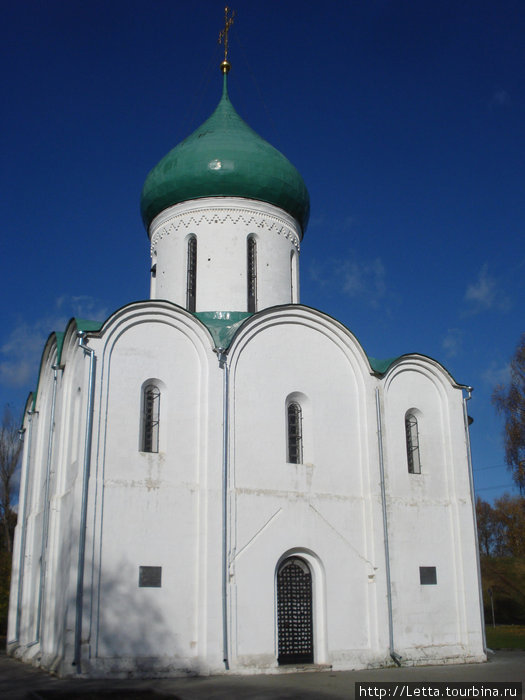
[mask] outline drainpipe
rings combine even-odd
[[[223,632],[223,660],[226,670],[229,670],[228,645],[228,621],[227,617],[228,611],[227,607],[228,579],[229,572],[228,567],[227,516],[228,476],[229,430],[229,371],[226,354],[224,348],[216,348],[220,368],[223,369],[223,433],[222,456],[222,610]]]
[[[380,471],[380,478],[382,509],[385,558],[386,572],[387,596],[389,631],[389,650],[390,656],[397,666],[401,666],[401,661],[402,657],[395,651],[394,640],[391,580],[390,569],[389,541],[388,536],[388,525],[386,499],[383,446],[382,426],[379,388],[376,388],[376,410],[378,430],[379,463]]]
[[[481,572],[479,543],[476,510],[475,503],[476,505],[475,497],[471,449],[468,410],[467,403],[472,397],[473,388],[468,385],[459,387],[467,392],[467,396],[463,396],[463,407],[464,423],[466,442],[470,493],[471,497],[475,544],[476,552],[476,560],[478,579],[478,593],[480,613],[480,617],[482,625],[482,635],[483,649],[485,654],[492,651],[487,647],[485,627],[485,618],[484,613]]]
[[[94,350],[85,344],[85,335],[84,331],[78,331],[79,345],[85,354],[90,355],[88,393],[85,438],[81,509],[77,576],[76,599],[76,612],[74,642],[74,655],[73,664],[76,668],[77,673],[81,674],[81,654],[82,632],[85,556],[87,521],[88,492],[91,461],[91,452],[93,425],[94,381],[96,359]]]
[[[13,641],[18,642],[20,638],[21,612],[25,558],[26,535],[27,525],[27,515],[28,507],[27,503],[29,492],[29,476],[31,464],[32,433],[33,423],[33,417],[37,412],[29,409],[28,414],[28,426],[26,460],[25,476],[22,517],[20,521],[21,525],[20,552],[19,561],[19,570],[17,590],[17,601],[15,631],[15,638]]]
[[[37,616],[37,624],[36,637],[33,643],[38,643],[41,637],[41,633],[45,591],[46,562],[46,557],[49,523],[49,515],[50,505],[49,501],[51,469],[53,449],[53,445],[55,425],[55,415],[58,371],[61,367],[53,364],[52,368],[54,372],[50,422],[49,429],[44,498],[44,508],[41,547],[40,566],[39,595],[38,599]]]

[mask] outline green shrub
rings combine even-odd
[[[0,551],[0,635],[6,635],[7,631],[7,622],[9,602],[10,583],[11,571],[11,553],[4,551]]]
[[[525,625],[525,590],[523,584],[525,577],[525,557],[490,557],[482,556],[481,561],[482,582],[485,617],[487,625],[492,624],[492,609],[490,591],[492,591],[492,599],[494,607],[494,617],[497,625]]]

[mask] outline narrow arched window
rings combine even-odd
[[[186,305],[188,310],[192,312],[196,311],[196,293],[197,271],[197,240],[195,236],[191,236],[188,240],[187,247],[187,274],[186,297]]]
[[[247,308],[248,312],[255,313],[256,309],[257,295],[257,244],[254,235],[247,238]]]
[[[155,263],[151,265],[150,274],[150,298],[155,300],[156,296],[156,286],[157,268],[157,264]]]
[[[421,474],[420,449],[419,440],[418,421],[416,416],[413,412],[408,412],[405,417],[406,444],[407,452],[408,472],[412,474]]]
[[[144,452],[157,453],[159,450],[159,431],[160,409],[160,391],[156,384],[152,383],[148,383],[143,390],[142,421],[142,431],[141,450]]]
[[[294,278],[295,274],[294,269],[294,251],[291,251],[290,258],[290,287],[291,303],[294,303],[294,296],[295,286],[294,282],[295,282]]]
[[[303,442],[302,429],[302,413],[301,406],[296,402],[291,402],[287,408],[287,427],[288,449],[288,462],[297,464],[302,463]]]

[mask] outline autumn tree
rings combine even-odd
[[[476,504],[476,512],[478,528],[478,536],[481,554],[486,556],[503,557],[525,557],[525,496],[512,496],[506,493],[499,498],[495,500],[493,506],[478,497]]]
[[[494,507],[496,526],[496,553],[503,556],[521,557],[525,556],[525,497],[521,496],[510,496],[507,492],[504,495],[494,501]]]
[[[520,495],[511,496],[507,493],[494,501],[493,506],[477,497],[476,508],[481,559],[481,569],[485,615],[487,620],[491,619],[493,608],[495,612],[495,618],[499,624],[525,624],[525,591],[523,585],[525,573],[525,497]]]
[[[519,489],[521,494],[525,493],[525,334],[523,334],[511,361],[510,370],[511,376],[508,386],[501,385],[497,386],[493,393],[492,400],[498,412],[502,414],[505,422],[504,433],[505,460],[515,482]]]
[[[495,515],[491,505],[478,496],[476,502],[476,514],[479,546],[481,555],[490,556],[494,553],[495,539]]]
[[[0,524],[2,531],[3,546],[8,552],[12,551],[14,525],[16,520],[16,516],[13,510],[13,503],[14,493],[17,486],[16,479],[16,474],[22,447],[22,443],[19,437],[18,425],[15,420],[9,406],[5,406],[4,412],[0,429]]]

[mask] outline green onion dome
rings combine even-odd
[[[184,201],[213,196],[229,196],[249,198],[269,203],[281,208],[298,221],[304,234],[309,216],[309,195],[302,177],[288,159],[250,128],[236,112],[228,97],[225,73],[223,95],[213,114],[195,131],[171,151],[151,170],[146,179],[141,196],[141,214],[147,230],[155,217],[166,208]]]

